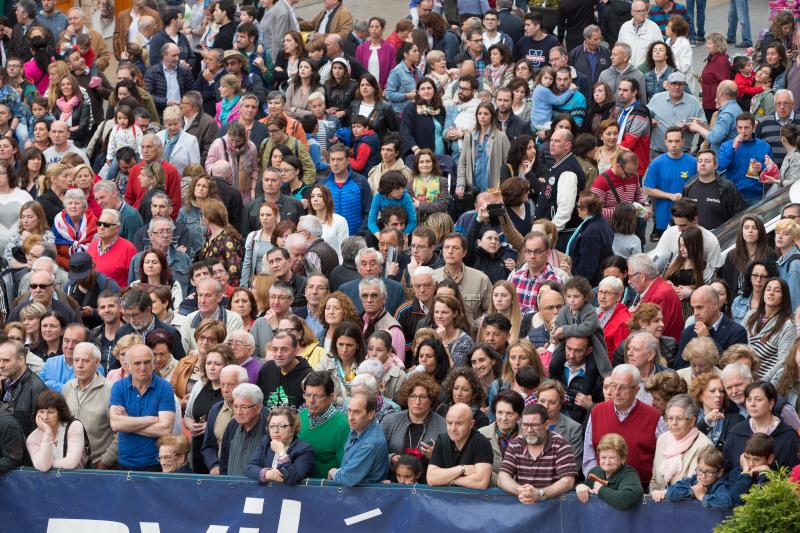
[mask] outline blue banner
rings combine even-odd
[[[726,513],[703,508],[698,502],[654,504],[651,499],[629,512],[616,511],[594,496],[588,504],[580,504],[573,492],[558,500],[525,506],[499,490],[477,491],[462,489],[377,485],[350,489],[324,485],[318,480],[299,487],[261,486],[247,479],[188,475],[167,475],[98,471],[52,471],[45,474],[27,470],[17,470],[0,477],[0,532],[45,533],[218,533],[375,532],[527,531],[568,533],[673,532],[710,532]]]

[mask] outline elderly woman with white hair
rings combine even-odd
[[[689,367],[683,368],[677,371],[678,375],[686,382],[688,387],[691,387],[693,378],[705,373],[712,373],[716,375],[720,374],[719,364],[720,358],[718,347],[711,337],[696,337],[687,343],[682,354],[682,358],[686,361],[690,363]]]
[[[668,486],[685,477],[691,476],[695,470],[700,452],[707,447],[713,447],[711,440],[696,427],[696,423],[699,411],[699,406],[689,394],[680,394],[673,397],[667,404],[665,415],[668,431],[658,437],[653,466],[653,475],[650,482],[650,492],[656,502],[661,501],[664,497]]]
[[[97,371],[101,358],[101,351],[94,343],[82,342],[74,346],[73,367],[75,378],[63,385],[62,393],[73,416],[81,421],[91,444],[91,452],[90,463],[97,469],[106,469],[115,466],[118,457],[117,436],[110,426],[108,405],[109,406],[112,384]]]
[[[184,122],[183,115],[178,105],[165,107],[163,114],[163,121],[164,129],[156,134],[164,145],[163,159],[174,166],[182,176],[184,169],[189,164],[201,164],[199,144],[195,136],[183,130]]]
[[[304,441],[297,438],[300,430],[300,416],[288,407],[278,407],[271,410],[267,416],[267,435],[263,436],[256,451],[251,457],[245,469],[245,473],[248,477],[258,480],[260,484],[273,483],[284,483],[288,485],[295,485],[312,474],[314,466],[314,452],[312,447]]]
[[[333,269],[339,265],[339,255],[335,248],[323,239],[323,229],[322,222],[316,217],[312,215],[303,215],[299,220],[297,227],[297,232],[305,236],[306,240],[306,246],[304,262],[308,276],[312,273],[319,273],[323,274],[327,277]]]
[[[627,322],[630,317],[630,310],[621,302],[624,292],[624,286],[621,280],[615,276],[607,276],[600,281],[597,292],[599,325],[603,330],[608,353],[613,353],[622,342],[627,338],[630,333]]]
[[[383,365],[375,359],[365,359],[358,367],[356,376],[351,383],[351,394],[357,391],[363,392],[370,395],[375,395],[377,400],[377,407],[375,421],[379,423],[383,417],[389,414],[401,411],[400,406],[389,398],[383,395],[383,382],[384,372]]]
[[[97,231],[97,219],[93,213],[87,209],[88,205],[86,197],[80,189],[70,189],[64,193],[64,209],[56,215],[52,227],[52,231],[55,237],[56,248],[58,253],[57,262],[63,269],[68,270],[70,257],[80,251],[87,251],[89,244],[93,239]]]

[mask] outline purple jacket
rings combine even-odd
[[[396,63],[396,51],[393,45],[382,39],[381,46],[378,50],[378,55],[380,70],[379,83],[382,88],[385,88],[388,78],[390,72]],[[367,70],[371,53],[370,46],[371,44],[369,40],[364,40],[356,49],[355,57]]]

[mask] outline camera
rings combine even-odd
[[[487,209],[490,224],[495,225],[499,225],[501,222],[501,217],[505,216],[505,209],[504,204],[500,203],[496,203],[492,204],[488,204]]]

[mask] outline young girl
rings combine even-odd
[[[380,178],[378,192],[373,198],[368,219],[368,225],[369,231],[379,238],[378,215],[384,207],[391,205],[399,205],[403,207],[408,215],[408,222],[404,230],[404,234],[410,234],[416,227],[416,212],[411,195],[406,191],[407,180],[401,171],[389,171]]]
[[[400,456],[395,468],[395,474],[398,484],[411,485],[418,483],[422,474],[422,464],[419,458],[413,455],[404,454]]]
[[[99,173],[104,180],[109,175],[114,176],[117,172],[116,152],[123,147],[130,147],[136,152],[137,158],[141,158],[141,144],[143,136],[143,132],[135,123],[133,109],[126,105],[121,105],[117,108],[116,115],[116,127],[114,127],[109,137],[108,146],[106,156],[106,163]]]
[[[702,232],[697,228],[689,227],[679,237],[679,253],[667,268],[663,277],[674,289],[682,304],[684,319],[693,314],[690,303],[690,297],[694,289],[704,283],[705,259]]]
[[[597,313],[591,303],[592,299],[592,289],[588,279],[576,275],[564,284],[565,298],[567,305],[560,310],[555,320],[554,329],[550,337],[552,343],[559,342],[549,364],[550,376],[562,372],[566,360],[565,351],[565,339],[569,337],[583,337],[591,339],[592,347],[592,352],[598,371],[601,375],[611,371],[611,366],[606,347],[603,329],[600,325]]]
[[[395,355],[391,336],[386,330],[376,330],[369,338],[367,342],[367,352],[366,357],[369,359],[377,359],[384,367],[383,387],[382,395],[394,401],[398,398],[400,389],[406,378],[404,359]]]
[[[700,452],[695,475],[681,479],[669,487],[666,492],[666,498],[671,501],[682,501],[696,499],[700,501],[704,507],[723,509],[732,508],[732,499],[727,480],[722,477],[723,471],[723,454],[713,446],[709,446]]]
[[[542,68],[537,77],[532,99],[533,105],[531,113],[531,123],[533,127],[537,132],[540,138],[544,138],[545,132],[549,129],[553,113],[553,108],[565,104],[573,97],[575,85],[558,96],[554,92],[555,70],[548,65]]]
[[[613,254],[622,257],[627,258],[634,254],[641,253],[642,249],[641,239],[635,234],[638,222],[638,214],[636,208],[630,203],[624,202],[616,206],[611,221],[611,226],[614,232],[614,238],[612,244],[612,248]]]

